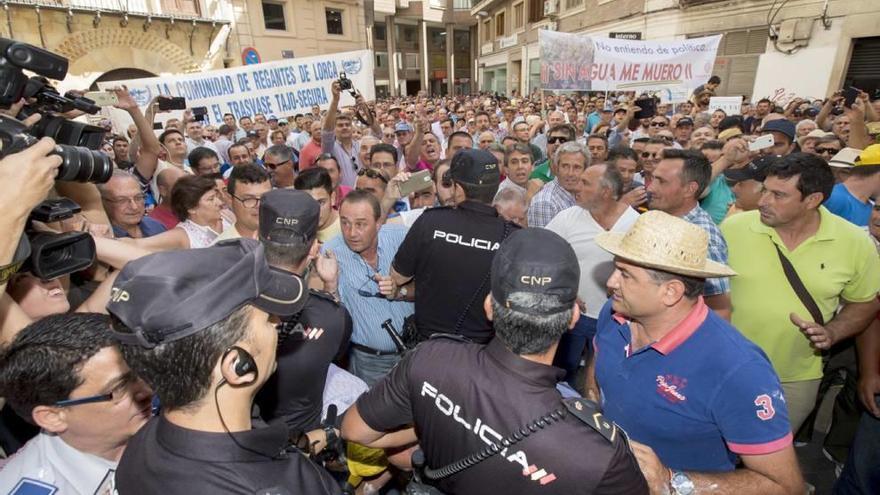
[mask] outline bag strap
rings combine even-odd
[[[773,242],[786,277],[791,287],[801,302],[805,307],[812,317],[813,321],[821,325],[825,324],[824,318],[821,311],[813,298],[803,283],[794,267],[787,257],[782,252],[777,244]]]
[[[461,328],[469,311],[483,290],[485,286],[489,281],[491,273],[491,264],[480,284],[463,310],[457,319],[452,333],[457,334]],[[511,227],[511,223],[505,220],[504,225],[504,231],[500,242],[503,242],[507,238],[510,233]]]

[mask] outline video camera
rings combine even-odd
[[[35,113],[41,113],[41,120],[29,129],[18,120],[10,117],[0,117],[0,158],[26,149],[43,137],[50,137],[56,141],[58,147],[51,153],[62,157],[63,161],[57,176],[57,180],[104,183],[112,176],[113,166],[109,158],[99,151],[105,132],[102,128],[69,120],[57,114],[77,110],[92,114],[101,110],[93,101],[69,92],[62,96],[52,87],[47,78],[59,80],[65,78],[69,62],[64,58],[28,44],[0,37],[0,107],[8,108],[25,97],[26,104],[17,117],[23,119]],[[22,70],[36,71],[40,76],[27,77]]]
[[[96,254],[95,242],[91,235],[85,232],[48,233],[28,229],[21,243],[28,243],[30,247],[30,254],[20,268],[19,272],[29,272],[42,280],[50,280],[85,269],[93,264]],[[81,211],[80,206],[68,198],[45,200],[31,212],[30,219],[45,223],[49,223],[70,218]]]

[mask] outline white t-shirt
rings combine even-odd
[[[579,261],[580,269],[579,297],[586,305],[585,316],[596,319],[607,299],[606,283],[613,271],[613,255],[599,247],[595,241],[597,235],[607,231],[598,224],[588,211],[579,206],[573,206],[558,213],[545,227],[561,236],[571,245]],[[633,208],[627,208],[611,229],[612,232],[627,232],[640,216]]]
[[[117,463],[77,450],[69,445],[57,436],[45,433],[40,433],[6,461],[0,470],[0,493],[55,493],[68,495],[109,495],[114,493],[114,475]]]

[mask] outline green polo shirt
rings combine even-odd
[[[552,181],[554,177],[550,169],[550,159],[546,159],[536,166],[531,174],[530,173],[529,179],[541,179],[544,183],[548,183]]]
[[[782,382],[811,380],[822,378],[822,361],[819,353],[810,347],[809,341],[790,320],[789,313],[794,312],[809,321],[809,313],[787,281],[773,243],[777,245],[792,264],[821,311],[826,322],[832,319],[837,308],[843,301],[866,302],[876,297],[880,288],[880,257],[869,235],[862,229],[820,207],[820,225],[815,235],[804,241],[792,253],[787,249],[775,229],[762,224],[758,211],[742,212],[728,218],[719,226],[728,244],[729,264],[739,275],[731,277],[732,323],[737,329],[765,351]]]

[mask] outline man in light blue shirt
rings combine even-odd
[[[405,227],[397,225],[380,225],[381,207],[376,197],[365,191],[354,190],[347,195],[339,210],[342,234],[331,239],[322,248],[323,253],[330,251],[336,255],[339,269],[338,292],[341,300],[348,310],[353,320],[350,356],[350,371],[371,386],[391,370],[401,357],[391,338],[381,326],[389,318],[398,332],[403,331],[404,319],[414,313],[414,307],[411,301],[387,299],[380,294],[379,281],[388,278],[392,261],[407,232]]]

